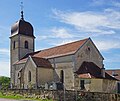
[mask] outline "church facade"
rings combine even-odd
[[[116,79],[106,73],[105,70],[103,63],[104,58],[103,57],[91,39],[92,38],[88,38],[77,41],[70,43],[54,47],[48,49],[42,50],[35,52],[35,41],[34,30],[31,24],[28,22],[24,20],[23,15],[20,20],[19,20],[13,25],[11,29],[10,44],[10,56],[11,68],[10,66],[11,73],[10,71],[11,77],[11,88],[15,88],[24,89],[35,88],[33,89],[39,88],[47,83],[54,82],[58,83],[59,82],[63,84],[65,88],[69,90],[74,89],[78,89],[78,90],[82,89],[89,91],[103,91],[107,88],[104,86],[108,86],[113,88],[106,91],[108,92],[112,92],[111,91],[115,90]],[[100,84],[98,86],[98,82],[99,80]],[[111,85],[108,83],[112,83]],[[98,88],[97,90],[95,89]]]

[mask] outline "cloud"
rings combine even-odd
[[[56,38],[63,38],[61,39],[68,38],[72,38],[74,36],[68,32],[69,31],[64,28],[54,28],[50,31],[54,34],[51,34]]]
[[[115,38],[115,36],[119,36],[117,32],[117,30],[120,30],[120,12],[116,10],[108,8],[109,9],[104,9],[103,12],[88,11],[80,12],[62,11],[54,9],[52,10],[54,15],[54,18],[58,20],[58,21],[67,25],[73,28],[72,30],[76,30],[77,34],[72,37],[74,38],[70,40],[75,40],[76,39],[81,37],[79,36],[90,37],[88,36],[93,37],[99,39],[99,40],[96,40],[95,43],[99,49],[100,50],[105,51],[109,51],[107,50],[113,49],[120,48],[120,42],[118,38],[119,37]],[[65,41],[65,42],[63,41],[57,45],[64,43],[69,42],[69,40]],[[101,0],[102,4],[104,1],[105,0]],[[112,37],[107,37],[107,36],[111,36]],[[101,38],[103,40],[100,40]],[[96,2],[98,3],[97,0]],[[71,33],[70,31],[69,33]]]
[[[105,40],[101,41],[95,40],[97,41],[94,41],[99,50],[103,51],[107,51],[111,49],[115,49],[120,48],[120,41],[110,40]]]
[[[120,7],[120,3],[119,0],[110,0],[108,1],[110,2],[106,3],[107,0],[92,0],[92,3],[89,4],[92,6],[103,6],[116,7]]]
[[[110,55],[112,54],[109,54],[109,58],[108,58],[104,61],[111,63],[117,63],[118,62],[119,64],[120,60],[120,56],[118,52],[118,54],[114,53],[115,54]],[[117,66],[117,68],[118,68],[118,67]]]
[[[111,49],[116,49],[120,48],[120,41],[110,40],[99,40],[101,41],[97,40],[94,40],[94,42],[97,47],[100,51],[107,51]],[[60,40],[55,43],[56,42],[52,41],[51,44],[56,46],[61,45],[72,42],[76,41],[78,39],[66,39],[64,40]]]
[[[49,35],[45,35],[37,36],[38,38],[36,39],[40,40],[51,39],[58,39],[58,38],[62,39],[73,38],[74,36],[74,35],[70,33],[69,29],[65,28],[59,28],[55,27],[50,29],[49,30]]]
[[[120,2],[113,2],[114,6],[119,7],[120,7]]]
[[[10,76],[10,69],[9,62],[1,61],[0,62],[1,66],[0,64],[0,76]]]
[[[60,22],[70,25],[76,28],[76,30],[80,30],[78,31],[83,32],[95,33],[99,35],[102,34],[102,35],[104,34],[106,35],[111,34],[115,34],[114,28],[115,29],[120,29],[120,12],[116,11],[112,9],[105,9],[104,12],[100,13],[101,12],[94,12],[90,11],[82,12],[65,12],[58,10],[54,9],[53,12],[53,13],[55,17],[55,18],[59,19]]]
[[[110,28],[116,29],[120,29],[120,12],[118,11],[116,11],[112,9],[106,9],[104,10],[105,14],[108,14],[106,15],[108,23],[107,27]]]
[[[61,40],[56,42],[55,44],[55,42],[51,43],[52,45],[57,46],[65,44],[76,41],[77,40],[72,39],[74,40],[70,39],[72,40],[68,39],[64,39],[66,40]]]
[[[82,38],[92,37],[93,41],[94,39],[98,39],[100,40],[96,40],[95,43],[99,49],[99,50],[103,51],[107,51],[111,49],[113,49],[120,48],[120,45],[119,37],[115,37],[120,35],[119,34],[116,30],[120,30],[120,12],[116,10],[112,9],[107,9],[103,10],[103,12],[88,11],[80,12],[62,11],[54,9],[52,11],[55,19],[60,22],[68,26],[66,27],[57,27],[57,26],[47,30],[48,31],[47,34],[42,36],[42,35],[38,37],[38,40],[44,40],[51,45],[61,45],[66,43],[76,41],[74,40],[79,40]]]
[[[91,5],[99,6],[105,4],[105,0],[92,0],[92,4]]]
[[[9,49],[1,48],[0,50],[0,54],[3,55],[8,55],[9,56],[10,49],[9,51]]]

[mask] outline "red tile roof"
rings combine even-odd
[[[82,76],[82,78],[87,78],[85,77],[89,78],[87,77],[96,78],[109,79],[114,80],[118,80],[116,79],[108,74],[108,73],[105,72],[105,77],[106,78],[102,77],[101,72],[101,68],[97,66],[97,65],[92,62],[83,62],[82,64],[76,73],[77,73],[79,78],[80,77]],[[88,75],[89,73],[89,77]],[[86,76],[86,74],[87,74],[87,75]]]
[[[26,62],[28,58],[25,58],[21,59],[21,60],[14,63],[13,65],[16,64],[14,65],[18,64],[21,64]]]
[[[39,67],[52,68],[52,65],[51,64],[47,59],[35,57],[32,57],[32,58],[34,62],[37,66],[38,67]]]
[[[25,63],[26,62],[29,55],[32,57],[45,58],[49,58],[61,56],[72,54],[73,54],[88,41],[86,40],[89,40],[89,38],[88,38],[81,40],[69,43],[62,45],[47,49],[35,52],[27,54],[25,57],[22,57],[24,58],[19,61],[14,64]]]
[[[90,38],[85,39],[81,40],[66,44],[62,45],[47,49],[43,50],[42,50],[39,52],[33,55],[35,57],[40,57],[44,58],[42,57],[47,58],[56,57],[65,55],[74,54],[86,41]]]
[[[114,69],[110,70],[106,70],[106,71],[109,75],[113,76],[117,79],[120,80],[120,69]]]

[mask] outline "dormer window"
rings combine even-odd
[[[25,41],[24,45],[25,49],[28,49],[28,41]]]

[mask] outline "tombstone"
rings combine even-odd
[[[53,82],[53,90],[57,90],[57,86],[55,82]]]
[[[48,90],[48,85],[49,87],[48,83],[45,83],[45,90]]]
[[[63,83],[59,83],[61,82],[57,83],[56,84],[57,90],[63,90],[64,86],[63,87]]]

